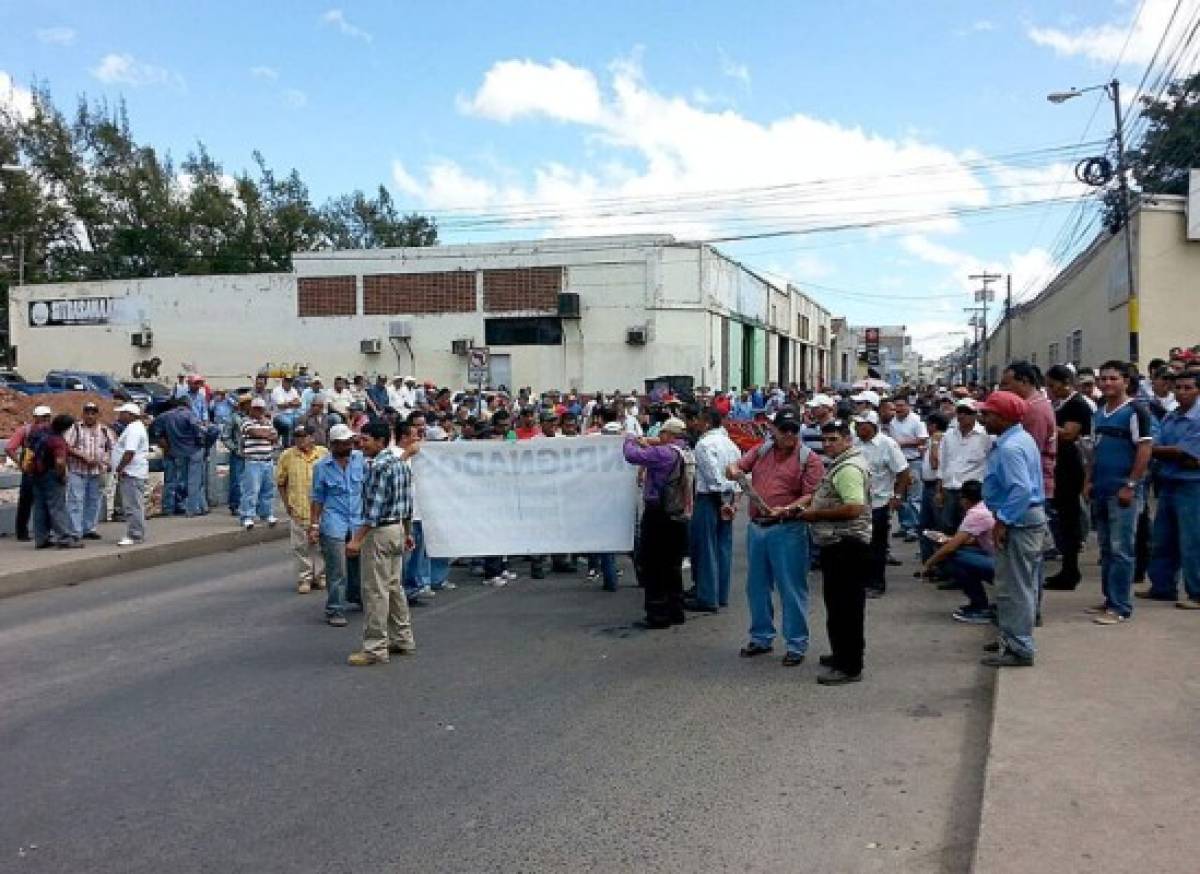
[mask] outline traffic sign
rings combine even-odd
[[[468,350],[468,384],[484,385],[489,382],[490,372],[490,352],[488,347],[474,347]]]

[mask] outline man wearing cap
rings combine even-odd
[[[324,573],[312,553],[312,545],[309,541],[310,507],[314,467],[327,453],[325,447],[316,445],[310,432],[299,424],[293,432],[294,444],[280,454],[275,473],[276,483],[288,515],[292,549],[297,569],[297,593],[306,594],[312,589],[321,589],[324,585]]]
[[[1026,402],[1026,414],[1021,424],[1038,447],[1041,461],[1044,495],[1048,501],[1054,498],[1054,472],[1057,455],[1057,425],[1053,407],[1043,387],[1044,379],[1039,367],[1028,362],[1019,361],[1011,363],[1003,372],[999,388],[1017,395]]]
[[[877,392],[870,390],[865,390],[851,397],[851,400],[855,403],[857,412],[877,411],[881,402],[881,397]]]
[[[358,556],[347,555],[346,546],[355,532],[362,524],[362,489],[366,474],[366,464],[363,453],[353,448],[355,435],[347,425],[339,424],[330,428],[330,453],[319,460],[313,470],[308,538],[310,543],[320,545],[328,591],[325,609],[326,621],[333,627],[346,627],[345,614],[350,603],[361,604],[360,565]]]
[[[298,419],[301,402],[299,391],[295,388],[293,379],[289,374],[281,377],[280,384],[271,391],[269,409],[273,417],[273,424],[279,432],[284,446],[291,446],[292,432]]]
[[[411,473],[398,452],[389,447],[393,433],[382,423],[371,423],[364,428],[361,436],[364,453],[371,461],[363,487],[362,523],[346,546],[347,556],[361,555],[362,571],[362,595],[364,615],[362,649],[350,655],[348,662],[351,666],[367,666],[389,662],[389,654],[409,654],[415,651],[409,608],[402,585],[402,566],[404,553],[411,552],[414,545],[411,533],[412,503]],[[397,433],[397,440],[405,435]]]
[[[318,375],[314,375],[311,379],[308,386],[301,392],[301,405],[300,410],[303,415],[307,415],[310,409],[313,399],[318,396],[323,396],[324,390],[323,379]]]
[[[805,403],[806,413],[806,422],[801,431],[801,438],[806,446],[811,450],[820,454],[824,453],[822,434],[823,426],[833,420],[834,416],[835,403],[829,395],[823,393],[819,393]]]
[[[696,495],[692,518],[689,527],[689,552],[696,596],[685,604],[685,608],[699,612],[714,612],[728,604],[731,585],[733,537],[733,520],[736,515],[739,486],[726,475],[729,467],[738,463],[741,453],[725,431],[721,414],[714,408],[699,409],[693,405],[684,408],[685,419],[692,435],[696,437]]]
[[[643,436],[643,430],[638,412],[637,399],[632,395],[624,399],[624,411],[623,427],[626,434],[638,437]]]
[[[645,597],[645,626],[652,629],[662,629],[685,622],[683,601],[682,562],[687,550],[687,520],[671,517],[663,505],[663,492],[674,475],[681,475],[685,465],[694,462],[684,439],[686,425],[682,420],[671,418],[664,423],[655,444],[626,430],[623,449],[625,459],[630,463],[646,469],[643,491],[644,509],[641,517],[640,553]]]
[[[921,505],[921,482],[922,460],[930,437],[926,425],[912,410],[906,397],[898,397],[892,402],[894,413],[886,429],[887,433],[900,447],[909,464],[910,482],[898,512],[900,528],[906,540],[912,543],[918,539]]]
[[[808,504],[825,474],[821,457],[804,446],[799,440],[800,422],[791,410],[782,410],[770,424],[770,440],[744,453],[738,462],[727,467],[726,476],[743,482],[750,497],[747,537],[747,598],[751,615],[748,643],[739,651],[743,658],[770,653],[776,633],[771,592],[778,591],[781,614],[781,632],[787,646],[782,665],[795,667],[803,662],[809,643],[808,602],[809,537],[807,525],[793,513]]]
[[[36,427],[47,427],[52,417],[52,411],[48,406],[38,405],[32,412],[31,421],[18,427],[8,439],[5,449],[7,455],[12,462],[21,472],[21,476],[16,517],[16,536],[18,541],[28,542],[30,538],[29,526],[33,504],[33,474],[26,469],[30,466],[25,460],[28,451],[25,446],[27,438],[31,430]]]
[[[187,380],[187,390],[184,397],[188,402],[188,406],[199,421],[206,423],[209,419],[208,395],[206,389],[204,377],[198,374],[190,374]]]
[[[204,458],[208,435],[206,425],[192,412],[191,403],[186,395],[175,401],[176,406],[159,416],[154,423],[156,432],[164,446],[164,484],[162,496],[162,513],[167,516],[185,513],[190,516],[207,514],[207,502],[204,488],[205,462]]]
[[[250,415],[242,425],[241,434],[241,447],[244,463],[242,481],[240,515],[242,526],[249,531],[255,526],[255,515],[272,527],[277,523],[273,508],[275,494],[274,451],[278,442],[278,434],[267,414],[266,402],[262,398],[254,397],[250,404]]]
[[[67,467],[67,504],[73,536],[82,539],[97,540],[102,539],[96,529],[100,519],[104,500],[101,479],[107,471],[115,437],[108,427],[99,422],[99,406],[89,400],[82,407],[82,421],[74,423],[64,436],[68,446]]]
[[[1038,446],[1020,423],[1028,413],[1028,403],[1016,394],[1000,390],[992,393],[980,409],[985,429],[997,439],[988,457],[983,492],[984,501],[996,519],[992,534],[995,550],[996,604],[999,633],[999,641],[986,647],[989,653],[982,661],[984,665],[996,667],[1021,667],[1033,665],[1035,656],[1034,629],[1043,559],[1042,550],[1047,531],[1041,457]]]
[[[960,499],[962,483],[973,480],[982,482],[986,474],[987,458],[994,440],[978,421],[976,403],[968,397],[956,400],[955,417],[940,445],[938,472],[940,487],[937,502],[942,510],[941,530],[949,535],[958,532],[964,512]]]
[[[348,422],[350,405],[354,401],[354,397],[345,378],[341,376],[335,377],[332,391],[328,393],[330,411],[339,415],[344,422]]]
[[[131,402],[118,407],[116,411],[119,421],[123,427],[113,446],[111,464],[117,483],[127,533],[116,545],[126,547],[142,542],[145,538],[145,487],[149,474],[149,437],[142,421],[139,407]]]
[[[888,539],[891,511],[899,507],[908,487],[911,475],[908,462],[900,448],[890,436],[881,432],[876,412],[864,411],[854,417],[856,435],[870,474],[870,491],[872,514],[872,529],[870,573],[867,583],[866,598],[879,598],[886,592],[886,571],[888,556]]]
[[[235,406],[227,422],[220,427],[221,440],[228,452],[228,505],[231,515],[238,516],[240,512],[241,494],[241,485],[245,465],[241,447],[241,428],[249,417],[252,394],[244,393],[237,396]]]

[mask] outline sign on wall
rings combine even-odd
[[[29,302],[28,320],[31,327],[75,325],[98,325],[109,324],[112,316],[112,298],[102,297],[42,300]]]
[[[488,384],[490,377],[490,351],[488,347],[471,347],[468,352],[468,384],[479,385]]]
[[[880,363],[880,330],[877,328],[866,328],[864,332],[866,363],[871,366],[878,366]]]

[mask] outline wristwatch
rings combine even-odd
[[[1125,487],[1127,488],[1136,490],[1138,486],[1138,482],[1134,480],[1130,480],[1125,483]]]

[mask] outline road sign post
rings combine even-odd
[[[468,350],[468,367],[467,382],[476,386],[478,403],[482,407],[482,391],[484,387],[490,380],[490,351],[488,347],[473,347]]]

